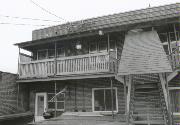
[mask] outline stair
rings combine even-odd
[[[158,87],[158,83],[148,83],[148,82],[143,84],[142,82],[140,83],[136,83],[138,82],[134,83],[134,89],[131,90],[131,98],[130,111],[131,115],[130,118],[130,122],[134,125],[166,125],[164,116],[163,108],[161,102],[161,100],[160,91]]]

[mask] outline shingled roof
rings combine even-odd
[[[84,20],[80,21],[73,22],[47,28],[36,30],[33,31],[32,35],[32,39],[35,40],[53,37],[57,36],[61,36],[74,33],[78,33],[83,32],[90,31],[107,28],[113,27],[126,25],[139,23],[151,21],[164,19],[176,17],[180,17],[180,3],[175,3],[177,4],[173,4],[162,6],[149,8],[133,11],[132,11],[121,13],[110,15],[94,18]]]

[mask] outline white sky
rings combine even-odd
[[[122,12],[139,9],[147,8],[150,3],[151,7],[156,6],[180,2],[180,0],[33,0],[37,3],[48,10],[57,15],[69,21],[73,21],[78,20],[105,15]],[[45,12],[36,6],[29,0],[0,0],[0,23],[18,23],[38,25],[40,24],[53,25],[63,23],[65,22],[61,20],[56,17],[49,14]],[[17,66],[18,58],[18,47],[13,45],[15,43],[27,41],[31,40],[31,34],[32,30],[41,28],[43,27],[31,26],[26,26],[8,25],[0,24],[0,71],[10,72],[17,73],[18,64]],[[3,17],[2,15],[11,16],[25,17],[32,18],[39,18],[53,20],[62,21],[58,23],[50,22],[37,21],[27,20],[16,19]]]

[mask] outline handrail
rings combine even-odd
[[[176,48],[168,55],[167,54],[168,57],[175,53],[175,52],[180,50],[178,50],[180,47],[180,46],[176,46],[178,47]]]

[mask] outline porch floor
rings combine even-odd
[[[116,114],[113,120],[112,116],[100,115],[91,116],[85,115],[84,116],[80,115],[79,116],[75,115],[62,115],[58,117],[43,121],[39,122],[33,123],[33,125],[125,125],[125,116],[121,114]]]

